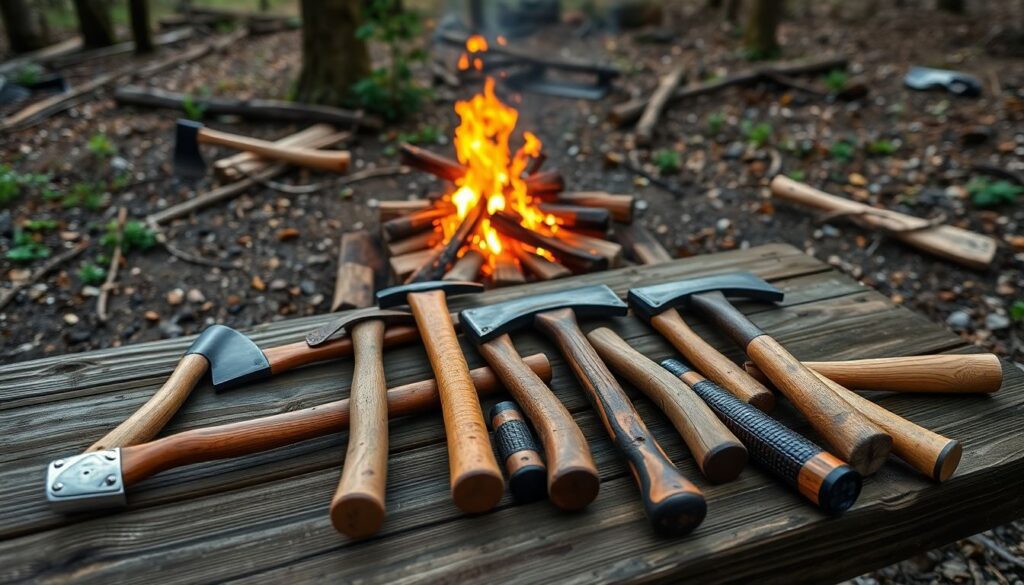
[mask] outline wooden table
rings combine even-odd
[[[732,483],[708,485],[666,419],[641,397],[636,406],[675,463],[706,492],[709,504],[708,518],[690,537],[674,539],[655,538],[646,522],[633,484],[567,369],[552,347],[528,334],[515,336],[522,354],[545,350],[555,363],[554,391],[574,414],[590,442],[604,482],[598,499],[582,514],[561,513],[546,502],[517,507],[506,497],[495,512],[477,517],[462,516],[450,501],[441,420],[437,413],[392,422],[387,521],[378,537],[358,543],[333,531],[326,511],[339,477],[345,446],[344,432],[255,456],[192,466],[158,475],[130,490],[128,510],[63,518],[47,509],[42,484],[46,463],[59,456],[76,453],[124,419],[159,387],[191,339],[186,338],[45,359],[0,368],[0,426],[3,457],[0,466],[0,581],[51,581],[197,583],[244,581],[415,582],[595,582],[640,579],[707,583],[738,580],[835,582],[1024,515],[1024,373],[1006,363],[1004,388],[993,396],[879,395],[881,404],[912,420],[964,443],[963,461],[953,479],[938,486],[893,460],[867,482],[858,504],[840,519],[829,519],[792,492],[751,467]],[[703,273],[745,269],[767,277],[787,293],[778,307],[748,304],[743,309],[803,359],[843,359],[975,350],[955,336],[792,247],[767,246],[494,291],[456,307],[605,281],[621,294],[634,284],[650,284]],[[316,405],[346,396],[352,368],[348,360],[310,367],[241,389],[215,394],[207,384],[201,385],[166,429],[169,433]],[[390,386],[429,377],[429,367],[421,347],[392,350],[385,357]],[[669,357],[670,349],[645,325],[630,316],[610,325],[651,358]],[[250,333],[263,346],[298,340],[325,316],[260,326]],[[741,356],[725,339],[704,326],[697,330],[737,360]],[[808,429],[784,403],[776,414],[801,432]],[[471,366],[482,360],[465,346]]]

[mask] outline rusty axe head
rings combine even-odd
[[[491,305],[464,310],[460,314],[460,321],[466,334],[477,343],[483,343],[501,335],[531,325],[537,314],[559,309],[572,308],[579,318],[595,317],[622,316],[627,314],[628,308],[607,285],[594,285],[585,287],[526,297]]]
[[[780,302],[784,296],[782,292],[767,282],[751,273],[745,272],[738,272],[688,279],[655,285],[630,289],[628,295],[629,304],[637,315],[646,320],[670,308],[687,308],[693,296],[704,293],[719,292],[728,297],[739,297],[768,302]]]
[[[381,309],[377,307],[368,307],[344,313],[336,319],[325,324],[310,332],[305,339],[308,346],[314,347],[324,344],[339,332],[343,330],[347,333],[351,333],[351,328],[358,323],[375,320],[383,321],[386,325],[414,324],[415,321],[411,312]]]
[[[174,155],[174,173],[180,177],[187,179],[199,179],[206,175],[207,165],[199,150],[199,131],[204,127],[201,123],[190,120],[178,119],[176,125]]]
[[[396,286],[377,291],[376,298],[380,308],[389,308],[407,304],[407,298],[409,294],[430,292],[437,290],[443,291],[447,297],[465,294],[483,292],[484,286],[478,283],[465,281],[449,281],[435,280]]]

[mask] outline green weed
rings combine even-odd
[[[709,115],[707,119],[708,131],[710,135],[717,136],[723,128],[726,121],[726,115],[722,112],[716,112]]]
[[[49,248],[36,240],[33,236],[26,232],[21,230],[16,230],[14,236],[13,245],[5,254],[6,258],[14,262],[25,263],[49,257],[52,254]]]
[[[87,150],[99,158],[108,158],[116,154],[117,149],[107,135],[103,133],[97,133],[90,138],[87,144]]]
[[[847,73],[842,70],[836,69],[831,71],[825,76],[824,81],[825,85],[831,92],[836,93],[840,92],[847,84],[849,77]]]
[[[153,247],[156,243],[156,233],[142,221],[132,220],[126,222],[123,230],[122,249],[124,253],[134,250],[145,251]],[[106,225],[106,233],[101,239],[101,244],[105,247],[113,249],[117,243],[117,221],[112,221]]]
[[[653,164],[658,168],[659,174],[666,175],[676,173],[681,170],[682,165],[680,153],[669,149],[662,149],[653,153],[652,158]]]
[[[993,207],[1002,204],[1013,204],[1019,195],[1024,192],[1024,187],[1017,185],[1005,180],[994,181],[985,177],[978,177],[968,182],[967,189],[973,203],[980,207]]]
[[[749,120],[744,120],[741,126],[741,130],[749,143],[759,148],[769,143],[772,137],[773,129],[770,123],[766,122],[755,124]]]
[[[832,144],[829,150],[829,155],[832,159],[844,162],[849,162],[854,158],[855,152],[855,147],[850,141],[841,140]]]
[[[82,263],[77,275],[83,284],[95,286],[101,284],[105,281],[107,273],[105,269],[98,265],[90,262]]]

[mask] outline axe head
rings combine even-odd
[[[720,292],[727,297],[737,297],[768,302],[778,302],[783,300],[784,293],[764,280],[749,272],[735,272],[704,277],[687,279],[645,287],[631,288],[628,294],[629,304],[638,316],[648,319],[670,308],[686,308],[694,295],[711,292]]]
[[[483,343],[503,334],[531,325],[537,314],[559,309],[573,309],[577,316],[582,318],[593,317],[622,316],[627,314],[629,308],[607,285],[594,285],[585,287],[526,297],[491,305],[464,310],[460,314],[460,322],[465,333],[478,344]]]
[[[383,321],[386,325],[401,324],[414,324],[415,320],[411,312],[381,309],[377,307],[369,307],[346,312],[338,318],[325,324],[306,335],[306,343],[311,347],[315,347],[326,342],[339,331],[346,330],[349,334],[353,326],[361,322],[376,320]]]
[[[193,180],[201,178],[206,175],[207,166],[199,150],[199,132],[202,128],[203,124],[190,120],[178,119],[176,125],[174,156],[174,173],[180,177]]]
[[[449,297],[464,294],[483,292],[484,288],[482,284],[464,281],[452,281],[434,280],[390,287],[376,292],[376,299],[380,308],[389,308],[407,304],[407,295],[415,293],[420,293],[441,290]]]
[[[269,362],[264,354],[254,342],[240,332],[222,325],[213,325],[204,330],[185,353],[202,355],[209,362],[212,382],[215,390],[224,390],[247,382],[266,378],[272,374]]]

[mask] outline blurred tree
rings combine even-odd
[[[726,8],[726,20],[730,23],[736,25],[739,21],[739,14],[742,7],[742,0],[728,0]]]
[[[35,50],[45,47],[48,43],[48,37],[44,18],[41,12],[33,10],[27,0],[0,0],[0,18],[3,22],[8,37],[10,49],[15,53],[21,53]]]
[[[88,48],[94,48],[108,46],[115,42],[114,29],[107,0],[74,0],[74,5],[84,46]]]
[[[965,11],[965,7],[964,0],[938,0],[937,3],[939,9],[958,14],[963,14]]]
[[[130,19],[133,37],[135,44],[135,52],[138,54],[148,53],[154,51],[154,46],[151,33],[149,11],[149,0],[129,0]]]
[[[745,46],[750,59],[767,59],[777,57],[780,48],[777,39],[777,28],[783,12],[783,0],[752,0],[744,36]]]
[[[302,32],[302,66],[296,90],[296,97],[299,101],[330,105],[341,105],[345,103],[354,84],[370,75],[370,61],[366,42],[355,34],[361,25],[361,0],[301,0]]]

